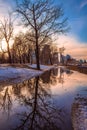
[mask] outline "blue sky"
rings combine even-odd
[[[56,2],[54,3],[61,4],[62,4],[64,9],[65,15],[67,18],[68,16],[68,21],[71,28],[70,33],[71,34],[76,36],[81,42],[85,42],[86,44],[87,40],[87,21],[86,23],[87,19],[87,0],[53,0]],[[13,6],[15,0],[0,0],[0,6],[1,8],[2,4],[4,5],[8,5],[9,7],[10,8],[14,6],[14,4]],[[6,8],[2,9],[5,10],[5,9]]]
[[[79,57],[79,58],[83,58],[87,59],[87,0],[54,0],[55,4],[62,4],[63,8],[64,8],[65,16],[68,17],[68,22],[71,28],[70,32],[68,33],[66,37],[64,36],[63,36],[59,38],[58,37],[57,43],[61,42],[61,45],[65,43],[66,43],[65,45],[67,52],[65,53],[69,53],[76,58]],[[13,9],[15,0],[0,0],[0,19],[5,16],[8,11],[8,10],[12,10]],[[78,52],[78,54],[76,53]],[[17,28],[18,30],[18,27]],[[77,50],[78,48],[78,51]]]
[[[64,10],[65,14],[68,18],[71,29],[70,33],[74,35],[82,42],[87,42],[87,0],[55,0],[56,3],[62,3],[63,5]]]

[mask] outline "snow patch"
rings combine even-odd
[[[8,81],[12,82],[17,81],[15,82],[19,81],[17,82],[21,81],[20,82],[24,80],[30,79],[30,78],[38,76],[42,74],[44,72],[35,70],[32,69],[22,68],[6,67],[0,67],[0,82],[4,81],[2,82]]]
[[[44,71],[49,70],[53,68],[53,66],[49,66],[41,65],[40,68],[41,66],[41,70],[30,69],[26,68],[15,67],[9,66],[3,66],[5,67],[1,66],[0,69],[0,84],[7,83],[7,82],[10,83],[15,83],[24,82],[22,81],[27,80],[40,75],[44,73]],[[28,67],[36,68],[36,64],[31,65],[27,64]]]
[[[49,70],[55,67],[53,66],[40,65],[40,69],[44,71],[45,70]],[[33,68],[37,68],[36,65],[37,64],[31,64],[33,65],[27,64],[29,67]]]

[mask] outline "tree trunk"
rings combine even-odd
[[[39,52],[38,43],[38,39],[36,39],[36,52],[35,50],[36,55],[36,59],[37,69],[40,70],[40,66],[39,59]]]
[[[9,59],[9,63],[11,63],[11,55],[9,47],[9,43],[7,41],[7,46]]]
[[[31,122],[31,126],[30,129],[33,130],[33,126],[34,120],[36,115],[35,114],[37,107],[38,95],[38,89],[39,85],[38,87],[39,79],[39,77],[36,78],[35,87],[35,97],[34,101],[33,105],[34,103],[33,109],[33,113]]]
[[[36,55],[36,59],[37,69],[40,70],[39,55],[39,51],[38,42],[38,32],[36,20],[35,15],[34,3],[33,5],[33,18],[35,27],[34,30],[35,28],[35,33],[36,45],[36,52],[35,50]]]

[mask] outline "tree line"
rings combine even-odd
[[[13,22],[10,14],[8,19],[4,19],[4,22],[0,21],[0,39],[2,39],[4,38],[7,44],[7,52],[4,52],[4,51],[1,47],[2,51],[0,59],[1,62],[16,63],[32,63],[32,57],[35,58],[36,66],[37,64],[37,69],[40,69],[40,62],[41,64],[40,56],[44,46],[48,45],[50,46],[52,42],[52,36],[56,34],[59,34],[67,32],[68,30],[67,18],[64,17],[64,12],[61,6],[59,5],[55,5],[52,0],[39,0],[35,1],[29,0],[23,0],[20,2],[17,0],[16,1],[16,13],[21,21],[22,25],[24,25],[27,29],[28,31],[24,34],[25,33],[20,33],[16,36],[14,38],[14,42],[11,48],[10,45],[10,41],[13,36],[14,32]],[[49,58],[50,63],[52,64],[51,55],[51,53],[50,52]],[[8,58],[5,57],[8,55]],[[50,49],[48,50],[50,51]]]

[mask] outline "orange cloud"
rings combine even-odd
[[[65,53],[63,54],[70,54],[73,58],[80,59],[87,59],[87,43],[83,43],[79,41],[76,37],[72,36],[66,36],[62,35],[60,36],[59,36],[57,40],[54,42],[56,43],[58,47],[63,47],[64,45],[65,49]]]

